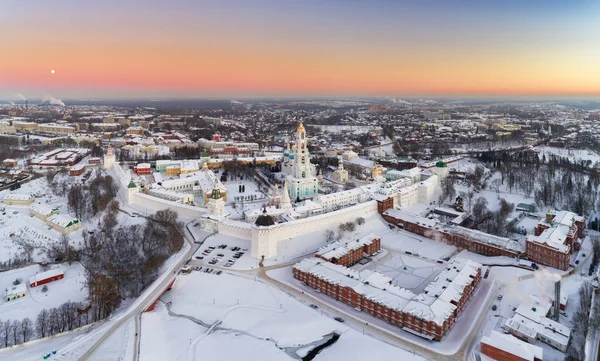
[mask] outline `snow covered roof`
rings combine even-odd
[[[65,228],[77,223],[81,222],[81,220],[63,215],[59,214],[55,215],[48,218],[47,221],[51,223],[59,226]]]
[[[481,269],[481,265],[473,261],[461,259],[457,259],[447,265],[445,270],[440,273],[424,290],[426,294],[433,296],[450,303],[454,302],[457,303],[461,298],[465,288],[472,283],[479,270]]]
[[[561,324],[546,317],[541,317],[539,322],[533,320],[527,317],[517,313],[511,319],[507,320],[505,327],[509,328],[528,335],[533,335],[537,338],[541,336],[545,339],[550,341],[555,344],[561,345],[566,348],[570,337],[570,330],[568,327]]]
[[[20,283],[20,284],[12,286],[11,286],[5,290],[5,297],[7,298],[25,293],[26,293],[26,286],[24,283]]]
[[[30,206],[30,210],[42,215],[46,216],[59,211],[57,208],[52,208],[48,206],[41,204],[33,204]]]
[[[59,266],[40,272],[37,273],[29,279],[30,284],[32,284],[43,280],[61,275],[65,275],[61,268]]]
[[[476,230],[474,230],[452,224],[445,224],[432,219],[410,214],[396,209],[390,209],[383,213],[394,218],[446,233],[459,235],[473,241],[517,252],[524,252],[524,245],[508,238],[496,236]]]
[[[426,321],[431,321],[441,326],[456,310],[456,306],[438,296],[427,294],[416,295],[412,292],[392,284],[393,279],[373,270],[366,270],[359,272],[349,268],[314,258],[307,258],[292,267],[301,271],[310,274],[329,283],[351,288],[365,298],[395,310],[404,312]],[[466,260],[458,260],[449,268],[457,274],[453,279],[456,283],[448,294],[448,298],[452,298],[450,294],[456,290],[462,291],[466,285],[470,283],[468,279],[482,266],[474,262]],[[460,268],[459,272],[455,271]]]
[[[456,309],[456,306],[446,301],[423,294],[420,294],[413,299],[402,311],[427,322],[433,322],[439,326],[443,326],[444,322],[450,317]]]
[[[551,303],[549,302],[540,303],[539,301],[535,301],[531,301],[523,302],[519,305],[515,311],[516,314],[519,314],[537,323],[540,323],[542,319],[546,317],[551,307]]]
[[[29,200],[34,197],[34,196],[30,194],[26,194],[15,193],[11,194],[10,194],[5,197],[4,198],[5,201],[8,200],[26,201]]]
[[[339,258],[347,254],[352,250],[361,249],[363,246],[372,244],[374,240],[380,238],[372,233],[368,235],[356,240],[343,240],[334,242],[323,247],[315,253],[325,259]]]
[[[511,335],[508,335],[492,330],[489,336],[482,337],[481,342],[482,343],[504,351],[525,360],[532,361],[535,359],[543,359],[543,349],[537,346],[522,341]]]

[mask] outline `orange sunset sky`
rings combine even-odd
[[[149,97],[327,95],[400,95],[404,94],[493,95],[600,95],[600,7],[597,1],[532,1],[522,5],[519,1],[490,2],[486,5],[476,1],[315,1],[158,1],[136,2],[110,0],[91,4],[79,1],[8,1],[0,2],[0,98],[9,99],[18,93],[37,98],[45,91],[59,97]]]

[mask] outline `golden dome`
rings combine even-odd
[[[297,131],[300,132],[304,132],[305,130],[305,129],[302,122],[300,122],[297,128]]]

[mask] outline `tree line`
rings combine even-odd
[[[51,336],[86,325],[93,321],[90,317],[89,312],[85,304],[81,302],[74,302],[68,301],[57,307],[40,311],[34,321],[28,317],[21,320],[0,320],[0,346],[3,347],[15,346],[36,339]]]

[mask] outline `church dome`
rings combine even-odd
[[[300,122],[297,129],[298,132],[304,132],[305,130],[305,129],[302,122]]]
[[[256,220],[255,225],[258,226],[271,226],[275,224],[275,222],[272,216],[267,214],[266,208],[263,208],[263,214],[259,216]]]

